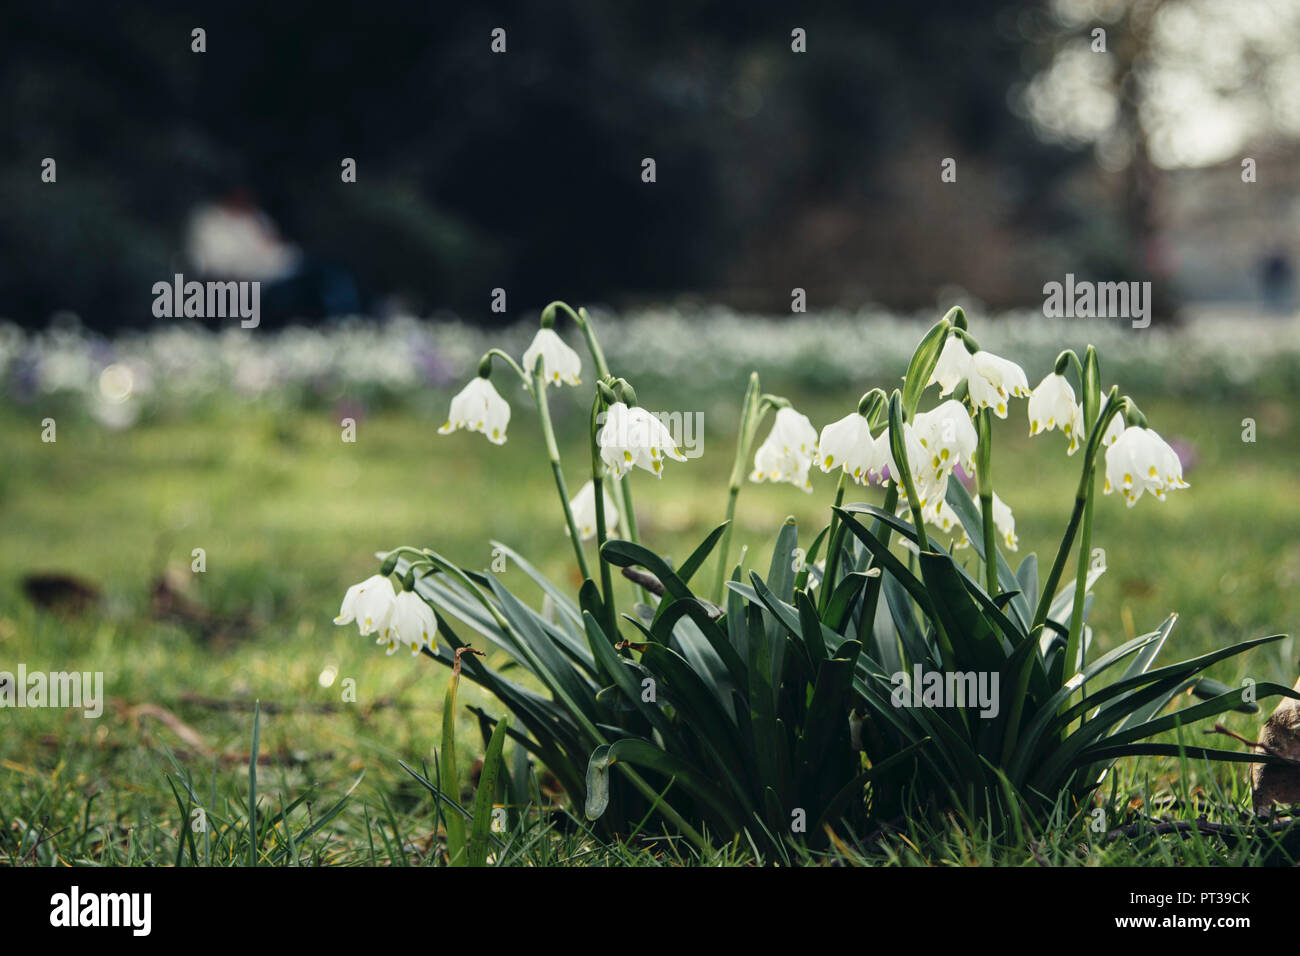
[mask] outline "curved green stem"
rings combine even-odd
[[[737,501],[743,482],[751,444],[762,414],[758,375],[755,371],[750,377],[742,404],[742,412],[737,438],[736,451],[729,483],[726,513],[726,526],[718,546],[718,554],[713,593],[714,603],[721,603],[728,571],[728,561]]]
[[[485,353],[481,361],[493,358],[498,358],[505,362],[518,376],[523,384],[524,388],[531,391],[532,387],[532,382],[528,376],[518,363],[509,354],[498,348],[492,348]]]
[[[563,474],[546,395],[546,385],[541,373],[541,361],[539,360],[533,374],[533,390],[547,451],[578,566],[584,580],[592,578],[590,571],[570,504],[566,485]]]
[[[1094,429],[1087,439],[1082,472],[1071,517],[1049,574],[1044,584],[1031,628],[1031,637],[1043,627],[1077,532],[1089,495],[1089,485],[1101,445],[1101,439],[1111,420],[1126,408],[1129,399],[1119,397],[1117,388],[1113,387],[1108,396],[1104,414],[1100,415]]]
[[[1083,617],[1091,552],[1091,539],[1094,503],[1096,494],[1096,468],[1095,461],[1087,478],[1086,499],[1082,531],[1077,560],[1076,585],[1067,640],[1064,674],[1082,664],[1080,650],[1083,646]],[[1079,368],[1084,431],[1090,436],[1096,431],[1100,414],[1100,384],[1099,361],[1095,348],[1090,345]]]

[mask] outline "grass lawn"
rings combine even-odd
[[[56,709],[6,709],[0,738],[0,861],[169,863],[177,861],[247,862],[248,762],[255,700],[260,700],[259,841],[261,861],[413,863],[429,858],[434,819],[429,794],[397,765],[432,760],[447,672],[425,659],[391,656],[332,620],[346,586],[374,572],[373,552],[400,544],[429,545],[468,566],[488,567],[491,538],[505,541],[554,577],[578,583],[533,411],[502,389],[515,407],[508,444],[497,448],[476,435],[437,436],[447,396],[427,395],[403,408],[374,408],[360,419],[356,444],[342,442],[334,410],[229,404],[182,417],[162,414],[123,432],[109,431],[69,409],[0,405],[0,671],[104,671],[105,712],[99,720]],[[1091,620],[1101,648],[1153,628],[1173,609],[1182,615],[1163,657],[1182,659],[1248,637],[1296,630],[1300,612],[1300,561],[1294,467],[1299,458],[1291,407],[1273,398],[1164,400],[1126,383],[1160,434],[1192,445],[1191,490],[1126,509],[1119,495],[1100,500],[1093,540],[1107,563]],[[1248,862],[1272,859],[1269,846],[1172,837],[1100,843],[1076,821],[1002,847],[964,826],[887,841],[870,858],[883,862],[1129,863]],[[662,482],[638,472],[634,488],[645,543],[680,559],[722,518],[741,388],[711,390],[708,402],[638,382],[643,405],[693,408],[704,413],[703,458],[669,466]],[[1029,440],[1021,403],[996,431],[993,469],[999,494],[1015,511],[1021,551],[1049,562],[1067,516],[1078,467],[1058,434]],[[1120,764],[1106,813],[1113,828],[1125,810],[1190,821],[1209,800],[1211,819],[1232,820],[1250,805],[1244,769],[1149,758]],[[835,480],[817,473],[810,496],[787,486],[747,486],[740,499],[736,542],[764,555],[785,515],[794,514],[809,539],[826,519]],[[568,820],[567,832],[529,841],[510,857],[511,862],[676,862],[671,846],[598,848]],[[101,606],[77,617],[38,609],[22,594],[21,579],[32,571],[72,572],[102,588]],[[1246,677],[1294,684],[1298,646],[1289,638],[1219,668],[1211,675],[1234,685]],[[581,485],[586,410],[567,393],[553,400],[571,493]],[[156,615],[150,588],[166,572],[217,632]],[[858,399],[846,394],[792,396],[818,427],[844,414]],[[183,815],[197,800],[212,824],[191,848]],[[476,720],[462,712],[463,762],[483,750]],[[1253,740],[1263,716],[1233,714],[1226,725]],[[497,703],[466,681],[460,699],[498,712]],[[57,443],[42,444],[40,420],[50,413],[58,419]],[[364,773],[341,812],[312,829]],[[206,551],[206,572],[189,571],[195,547]],[[1258,422],[1257,442],[1242,442],[1244,418]],[[510,583],[541,599],[518,571],[506,572]],[[737,848],[722,848],[717,862],[747,860]],[[355,680],[357,703],[341,702],[346,679]]]

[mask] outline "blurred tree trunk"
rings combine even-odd
[[[1177,304],[1171,280],[1172,266],[1159,222],[1158,199],[1159,172],[1150,158],[1148,135],[1142,121],[1144,72],[1150,60],[1153,20],[1167,0],[1135,0],[1127,8],[1116,29],[1108,33],[1108,50],[1116,59],[1117,88],[1115,94],[1118,107],[1116,135],[1129,153],[1122,175],[1120,217],[1128,237],[1130,261],[1135,264],[1141,280],[1152,281],[1152,317],[1162,321],[1173,317]]]

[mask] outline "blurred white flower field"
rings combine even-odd
[[[37,334],[0,322],[0,395],[23,405],[51,397],[77,402],[108,427],[124,427],[159,409],[174,411],[216,400],[269,398],[279,402],[330,402],[345,398],[420,401],[421,389],[445,390],[492,344],[520,354],[536,330],[527,318],[503,330],[481,329],[455,318],[382,320],[348,318],[323,327],[244,330],[234,326],[217,331],[183,323],[104,339],[67,320]],[[723,308],[689,309],[656,308],[616,316],[594,313],[608,334],[609,362],[641,380],[668,379],[687,392],[707,384],[743,381],[750,371],[794,385],[840,388],[885,377],[911,354],[909,343],[926,321],[873,311],[831,311],[788,317],[747,315]],[[1049,365],[1063,347],[1081,350],[1090,342],[1107,355],[1107,377],[1164,394],[1274,394],[1300,383],[1300,318],[1218,317],[1141,330],[1103,320],[1051,319],[1024,310],[980,320],[985,348],[1029,368]]]

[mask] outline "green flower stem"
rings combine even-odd
[[[978,441],[977,452],[977,481],[981,507],[982,527],[984,543],[984,555],[986,590],[990,597],[996,597],[999,592],[996,535],[992,503],[993,485],[991,469],[992,445],[992,410],[983,407],[977,414]]]
[[[569,496],[563,474],[546,395],[546,386],[541,371],[542,362],[539,360],[533,374],[533,391],[540,418],[542,430],[556,485],[580,572],[584,580],[591,579],[591,574],[569,502]]]
[[[485,353],[481,362],[493,358],[499,358],[504,362],[517,374],[526,390],[532,391],[532,381],[522,368],[509,354],[498,348],[493,348]]]
[[[1089,486],[1084,506],[1077,561],[1075,591],[1071,615],[1067,642],[1064,673],[1071,676],[1078,660],[1079,649],[1082,645],[1084,600],[1086,593],[1091,547],[1091,537],[1094,507],[1096,470],[1094,465],[1089,480]]]
[[[1064,673],[1070,673],[1080,658],[1079,650],[1083,645],[1083,617],[1091,552],[1093,513],[1096,494],[1096,467],[1095,461],[1087,480],[1087,502],[1085,506],[1076,570],[1076,586],[1068,633]],[[1082,362],[1075,361],[1080,380],[1082,406],[1085,434],[1092,435],[1096,430],[1100,409],[1099,361],[1095,348],[1089,346]]]
[[[831,531],[829,537],[829,550],[827,555],[820,597],[820,610],[824,613],[829,603],[831,593],[834,587],[846,525],[838,519],[838,510],[842,505],[848,478],[847,473],[842,468],[837,488],[831,520]]]
[[[750,447],[761,417],[761,409],[759,377],[756,372],[751,373],[743,401],[741,419],[738,431],[735,457],[729,483],[725,528],[718,546],[718,555],[713,592],[714,603],[721,603],[724,595],[724,586],[728,572],[728,558],[738,496],[743,483]]]
[[[1119,398],[1117,388],[1113,387],[1108,396],[1105,414],[1100,416],[1092,433],[1088,437],[1081,478],[1076,493],[1076,498],[1072,514],[1051,570],[1044,585],[1031,629],[1031,636],[1040,631],[1046,622],[1052,600],[1057,588],[1090,494],[1090,486],[1097,456],[1101,447],[1101,438],[1113,417],[1127,408],[1128,398]]]
[[[727,575],[727,557],[729,550],[733,527],[737,501],[740,489],[739,485],[732,485],[729,489],[725,519],[726,525],[719,543],[719,554],[713,592],[713,599],[715,603],[721,603],[723,596],[723,591]]]
[[[576,312],[564,302],[556,301],[547,306],[547,310],[556,309],[563,309],[581,330],[600,379],[609,378],[611,374],[605,355],[596,335],[590,315],[585,307],[580,307]],[[629,539],[634,543],[640,543],[638,525],[632,500],[628,475],[615,483],[615,504]],[[638,586],[638,592],[644,597],[644,591]]]
[[[1101,448],[1101,439],[1112,418],[1128,406],[1128,398],[1118,398],[1118,389],[1113,386],[1108,396],[1105,414],[1100,416],[1088,437],[1083,467],[1074,505],[1064,535],[1041,594],[1029,635],[1029,640],[1039,640],[1050,610],[1050,606],[1091,498],[1096,458]],[[1017,680],[1016,692],[1012,695],[1013,707],[1004,738],[1003,761],[1009,760],[1017,742],[1021,715],[1033,659],[1032,655],[1027,657]],[[1071,641],[1067,639],[1067,655]]]
[[[638,526],[635,509],[632,500],[630,486],[630,474],[626,474],[615,482],[618,492],[615,497],[616,506],[621,505],[621,515],[629,540],[636,544],[640,543]]]
[[[610,565],[603,555],[603,547],[607,539],[607,532],[604,508],[604,487],[605,467],[596,440],[597,419],[602,405],[601,395],[598,389],[593,403],[589,430],[597,541],[597,550],[600,567],[602,596],[607,618],[608,638],[616,645],[619,641],[618,619]]]

